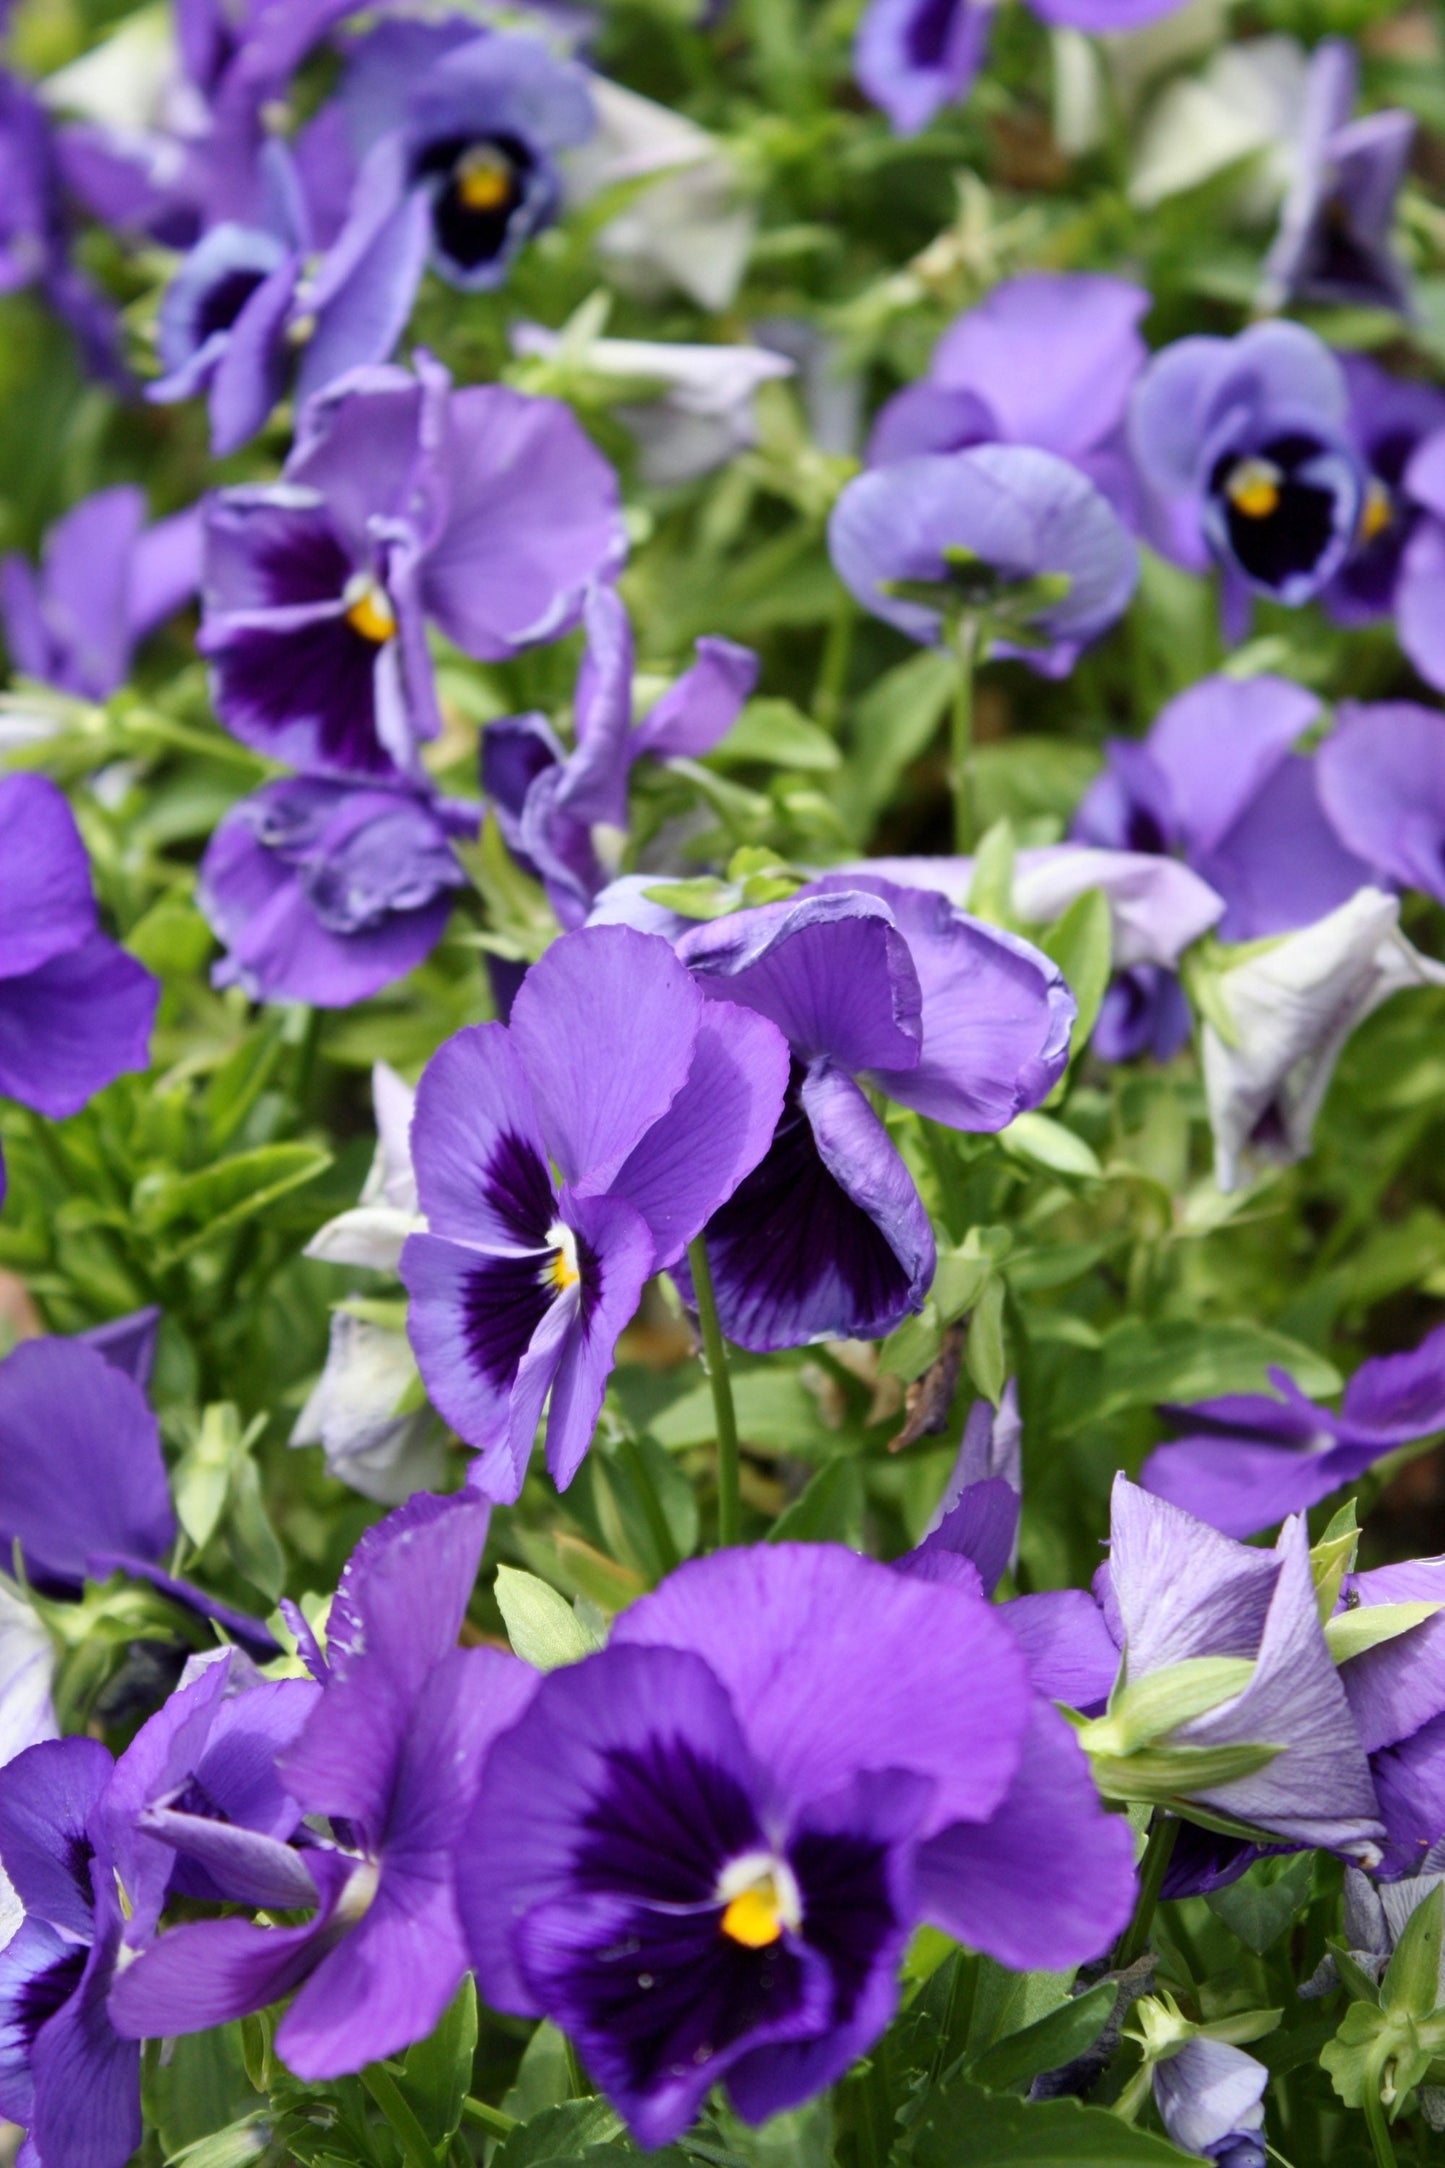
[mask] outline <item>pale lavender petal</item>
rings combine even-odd
[[[1205,2037],[1188,2039],[1177,2054],[1154,2066],[1153,2079],[1155,2098],[1164,2126],[1176,2144],[1192,2154],[1212,2154],[1221,2142],[1237,2132],[1260,2130],[1263,2125],[1263,2097],[1270,2073],[1262,2063],[1230,2043]]]
[[[0,1091],[57,1120],[75,1112],[122,1073],[147,1069],[151,1034],[161,990],[159,980],[109,938],[97,932],[78,947],[21,976],[0,981]]]
[[[1229,1540],[1179,1508],[1145,1492],[1119,1474],[1112,1489],[1109,1576],[1133,1679],[1196,1656],[1256,1656],[1280,1573],[1279,1557]]]
[[[1409,702],[1367,704],[1340,702],[1334,731],[1315,757],[1321,805],[1345,846],[1391,880],[1445,900],[1445,716]]]
[[[951,325],[936,347],[928,375],[939,386],[976,395],[989,409],[996,425],[988,434],[1072,457],[1104,441],[1123,421],[1131,385],[1148,355],[1137,327],[1152,304],[1148,291],[1129,282],[1100,274],[1035,272],[1004,281]]]
[[[647,753],[659,758],[702,758],[724,739],[756,685],[761,664],[753,651],[724,638],[705,636],[697,641],[697,661],[658,700],[636,728],[632,742],[634,754]]]

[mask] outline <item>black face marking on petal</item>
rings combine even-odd
[[[467,273],[498,260],[506,248],[515,218],[527,206],[528,184],[536,164],[532,151],[520,138],[506,133],[484,138],[450,138],[430,145],[416,162],[417,177],[435,176],[436,185],[432,203],[433,234],[439,253]]]
[[[545,1247],[548,1231],[556,1217],[556,1201],[548,1169],[534,1148],[511,1131],[499,1136],[488,1161],[484,1178],[491,1204],[520,1240],[535,1248]]]
[[[960,8],[960,0],[927,0],[927,4],[912,13],[905,34],[905,48],[908,62],[913,68],[924,70],[940,67],[946,59],[950,40]]]
[[[395,766],[378,736],[375,685],[377,648],[340,617],[297,628],[274,629],[253,625],[236,632],[214,659],[218,683],[218,707],[244,713],[252,727],[279,732],[302,723],[315,728],[322,762],[352,772],[389,775]]]
[[[1294,580],[1314,574],[1339,534],[1340,497],[1337,489],[1306,471],[1320,461],[1323,446],[1312,437],[1291,432],[1268,441],[1246,460],[1232,452],[1221,455],[1210,476],[1209,487],[1222,512],[1230,550],[1246,575],[1263,586],[1280,590]],[[1275,469],[1277,478],[1272,492],[1261,493],[1257,502],[1251,491],[1238,489],[1241,470],[1258,466]]]
[[[73,1831],[65,1833],[63,1863],[66,1872],[88,1907],[93,1908],[96,1899],[93,1879],[94,1847],[83,1833]]]
[[[213,334],[231,329],[247,303],[264,282],[264,274],[257,270],[236,268],[223,275],[199,297],[194,318],[192,335],[197,349]]]
[[[640,1749],[613,1752],[607,1759],[607,1782],[584,1820],[587,1835],[573,1863],[579,1887],[592,1893],[634,1896],[643,1901],[676,1904],[710,1904],[720,1872],[730,1859],[762,1847],[765,1840],[751,1801],[731,1773],[701,1755],[686,1739],[653,1737]]]
[[[79,1987],[89,1955],[87,1947],[77,1946],[43,1970],[22,1983],[14,1996],[12,2020],[27,2050],[32,2049],[41,2027],[67,2003]]]
[[[898,1926],[888,1881],[886,1849],[874,1839],[836,1831],[822,1833],[803,1830],[794,1840],[789,1855],[802,1898],[805,1940],[827,1958],[835,1986],[834,2022],[845,2022],[852,2016],[884,1943]]]
[[[478,1371],[496,1388],[509,1388],[532,1338],[557,1296],[547,1274],[548,1254],[533,1252],[522,1255],[481,1256],[468,1274],[464,1294],[464,1328],[468,1352]]]

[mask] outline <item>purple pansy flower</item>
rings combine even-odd
[[[0,1955],[0,2114],[28,2132],[27,2155],[37,2168],[124,2168],[142,2140],[139,2048],[116,2034],[106,2016],[105,1998],[122,1940],[123,1914],[99,1811],[114,1767],[108,1750],[94,1739],[71,1737],[33,1746],[6,1766],[0,1790],[0,1861],[23,1908],[24,1920]]]
[[[1430,463],[1425,450],[1433,438],[1445,446],[1445,393],[1421,381],[1396,379],[1363,355],[1340,356],[1348,387],[1350,433],[1367,478],[1363,510],[1354,550],[1321,598],[1336,621],[1352,626],[1399,613],[1401,641],[1416,668],[1431,684],[1445,684],[1445,655],[1435,603],[1445,554],[1440,525],[1445,518],[1445,490],[1431,511]],[[1421,496],[1414,495],[1409,480],[1413,472],[1421,479]]]
[[[1128,438],[1143,484],[1154,500],[1151,516],[1160,546],[1182,563],[1201,570],[1211,554],[1226,567],[1234,583],[1294,607],[1309,600],[1338,573],[1355,543],[1365,496],[1359,461],[1346,433],[1348,390],[1338,361],[1314,335],[1292,323],[1255,325],[1232,339],[1203,336],[1185,338],[1156,355],[1134,388],[1128,419]]]
[[[1445,715],[1408,702],[1365,704],[1345,701],[1338,705],[1336,729],[1317,754],[1319,792],[1326,812],[1345,843],[1389,879],[1445,902]]]
[[[998,614],[997,652],[1018,655],[1048,675],[1067,675],[1080,651],[1123,613],[1138,578],[1135,546],[1106,499],[1079,469],[1050,451],[994,442],[956,453],[920,455],[875,468],[847,483],[829,519],[829,546],[838,575],[865,608],[922,644],[938,644],[946,635],[942,602],[952,593],[960,607]],[[939,607],[893,590],[919,583],[939,588]],[[1030,584],[1063,580],[1063,594],[1029,595]]]
[[[411,1298],[407,1330],[434,1404],[481,1455],[471,1479],[491,1497],[510,1502],[520,1494],[543,1402],[550,1393],[546,1462],[559,1488],[570,1482],[592,1438],[616,1343],[653,1271],[670,1267],[766,1151],[783,1099],[789,1060],[780,1032],[763,1017],[720,1014],[661,940],[616,926],[563,935],[526,974],[506,1026],[489,1024],[461,1031],[431,1060],[419,1087],[411,1141],[420,1203],[431,1231],[408,1238],[399,1267]]]
[[[118,1570],[144,1581],[181,1606],[218,1622],[229,1635],[263,1659],[275,1655],[276,1644],[265,1626],[167,1573],[160,1563],[174,1547],[177,1532],[156,1420],[135,1375],[102,1346],[86,1345],[84,1340],[48,1337],[22,1342],[0,1364],[0,1554],[19,1542],[30,1581],[65,1594]]]
[[[345,1007],[364,1000],[424,962],[444,932],[455,891],[467,881],[450,841],[476,835],[479,809],[385,781],[361,785],[303,776],[271,783],[230,809],[211,840],[200,869],[196,901],[228,951],[213,971],[213,984],[239,984],[253,999],[299,1001],[325,1007]]]
[[[1008,442],[1050,450],[1082,469],[1127,518],[1131,515],[1134,483],[1121,437],[1131,387],[1149,355],[1137,327],[1151,305],[1148,291],[1121,279],[1097,274],[1039,272],[1007,280],[955,321],[934,349],[927,377],[892,397],[878,413],[866,459],[871,466],[921,454],[957,451],[985,442]]]
[[[1341,1676],[1370,1762],[1386,1834],[1379,1873],[1388,1878],[1412,1876],[1440,1864],[1445,1832],[1445,1559],[1434,1556],[1346,1576],[1341,1597],[1347,1617],[1375,1606],[1405,1604],[1440,1607],[1414,1624],[1341,1663]]]
[[[1153,2063],[1152,2086],[1156,2106],[1167,2132],[1176,2145],[1223,2168],[1266,2168],[1263,2096],[1270,2076],[1266,2066],[1231,2042],[1194,2032],[1176,2049]]]
[[[317,224],[300,172],[283,145],[273,141],[264,147],[265,223],[248,226],[228,220],[209,228],[183,261],[161,303],[157,331],[163,375],[146,389],[150,400],[168,404],[205,392],[209,402],[212,453],[221,458],[256,435],[287,390],[296,356],[294,398],[301,404],[352,369],[385,361],[405,328],[424,260],[427,234],[421,208],[385,195],[365,173],[357,183],[346,222],[324,251],[318,247]]]
[[[68,804],[57,786],[39,775],[15,774],[0,779],[0,1092],[54,1119],[73,1114],[122,1072],[145,1069],[160,987],[155,978],[99,929],[87,854]]]
[[[141,490],[123,485],[93,494],[55,523],[46,536],[39,569],[15,552],[0,559],[0,607],[13,666],[25,675],[87,700],[104,701],[126,681],[137,644],[191,599],[199,585],[201,548],[200,515],[193,509],[146,526],[146,502]]]
[[[1352,121],[1360,67],[1355,47],[1343,38],[1326,39],[1312,55],[1294,175],[1282,212],[1279,230],[1262,269],[1263,306],[1276,310],[1292,302],[1336,303],[1411,312],[1408,278],[1389,245],[1396,201],[1407,167],[1415,129],[1414,116],[1402,110],[1380,111]]]
[[[519,1715],[535,1685],[535,1673],[498,1650],[455,1647],[484,1546],[489,1508],[472,1493],[448,1499],[419,1495],[364,1537],[346,1570],[331,1611],[322,1690],[294,1743],[283,1747],[275,1764],[291,1799],[312,1818],[327,1817],[346,1850],[315,1842],[298,1851],[255,1835],[250,1856],[307,1883],[315,1918],[300,1927],[268,1928],[238,1919],[186,1924],[165,1933],[118,1976],[110,1998],[111,2018],[131,2038],[200,2031],[292,1996],[275,2041],[288,2066],[308,2082],[340,2075],[397,2052],[432,2031],[466,1970],[452,1884],[455,1851],[484,1754],[492,1738]]]
[[[639,756],[701,758],[729,731],[757,681],[758,661],[751,651],[723,638],[703,638],[697,642],[697,660],[638,722],[633,715],[634,646],[625,608],[611,589],[593,588],[584,609],[587,643],[575,693],[573,751],[566,753],[544,716],[530,713],[489,723],[482,741],[482,782],[507,844],[525,868],[544,882],[550,902],[564,926],[580,926],[608,878],[598,853],[598,831],[625,832],[628,820],[628,775]]]
[[[31,89],[0,65],[0,294],[37,287],[74,335],[88,370],[121,390],[131,381],[121,360],[115,311],[70,259],[71,223],[63,200],[61,174],[48,116]]]
[[[363,160],[362,183],[395,203],[415,202],[432,265],[446,281],[466,291],[484,291],[501,284],[524,244],[558,217],[564,192],[557,155],[586,141],[594,131],[595,114],[585,69],[557,57],[539,37],[476,31],[458,20],[436,24],[383,23],[356,50],[340,95],[352,143]]]
[[[860,874],[840,873],[821,880],[791,899],[694,927],[680,938],[677,951],[713,1002],[739,1005],[771,1019],[788,1040],[793,1062],[786,1102],[767,1154],[707,1223],[707,1248],[723,1331],[740,1345],[762,1351],[837,1337],[880,1337],[921,1304],[934,1275],[935,1244],[928,1216],[903,1160],[865,1096],[865,1085],[948,1127],[993,1132],[1047,1097],[1066,1065],[1075,1005],[1057,968],[1032,945],[968,917],[939,896]]]
[[[494,2006],[560,2023],[644,2146],[663,2145],[689,2127],[712,2083],[724,2078],[738,2113],[758,2123],[827,2086],[876,2039],[896,2007],[896,1965],[921,1918],[1014,1964],[1025,1941],[1050,1964],[1104,1949],[1129,1910],[1133,1880],[1124,1825],[1102,1814],[1066,1730],[1040,1743],[1024,1664],[997,1616],[975,1591],[918,1581],[832,1546],[775,1545],[690,1563],[618,1618],[607,1650],[545,1678],[525,1716],[493,1747],[463,1840],[457,1873],[460,1908],[480,1989]],[[1032,1829],[1003,1816],[1010,1789],[1028,1761],[1040,1794],[1051,1790],[1051,1842],[1065,1855],[1082,1842],[1090,1861],[1066,1918],[1039,1899],[1028,1869]]]
[[[416,770],[416,742],[440,730],[425,636],[427,619],[471,656],[496,660],[564,631],[577,619],[588,584],[616,573],[626,552],[615,477],[564,406],[491,384],[453,391],[447,373],[424,355],[415,374],[390,366],[356,371],[307,404],[280,484],[226,490],[209,502],[202,649],[212,660],[215,702],[223,722],[247,744],[313,772],[386,778]]]

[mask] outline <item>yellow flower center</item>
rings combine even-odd
[[[1243,460],[1233,469],[1226,485],[1226,494],[1232,506],[1248,519],[1261,520],[1269,517],[1277,511],[1280,502],[1282,477],[1278,468],[1267,460],[1252,458]]]
[[[467,151],[457,163],[454,173],[454,183],[458,200],[468,212],[485,213],[501,209],[512,194],[513,176],[511,164],[500,150],[488,144],[478,144]]]
[[[1357,539],[1359,544],[1366,544],[1376,539],[1389,528],[1393,520],[1393,508],[1389,488],[1377,478],[1372,478],[1366,492]]]
[[[721,1932],[742,1947],[755,1950],[768,1947],[780,1940],[786,1930],[796,1931],[802,1920],[801,1896],[794,1876],[786,1862],[764,1854],[753,1854],[732,1862],[719,1878],[717,1894],[724,1907],[720,1922]]]
[[[349,585],[343,598],[347,603],[346,621],[362,638],[378,646],[394,638],[396,627],[395,612],[389,597],[379,584],[362,575]]]
[[[549,1229],[548,1241],[553,1253],[544,1271],[544,1278],[559,1294],[580,1283],[581,1275],[576,1236],[571,1229],[559,1221]]]

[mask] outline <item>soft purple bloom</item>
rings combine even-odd
[[[1400,646],[1421,676],[1432,686],[1445,691],[1445,629],[1437,603],[1445,576],[1445,429],[1438,429],[1415,449],[1405,470],[1403,495],[1420,517],[1404,548],[1394,603]]]
[[[1319,792],[1327,815],[1346,844],[1391,880],[1445,902],[1445,715],[1409,702],[1367,704],[1340,702],[1334,731],[1317,754]]]
[[[114,309],[70,259],[71,223],[63,200],[61,178],[48,116],[28,86],[0,65],[0,294],[37,287],[74,335],[87,369],[120,390],[130,382],[121,358]]]
[[[99,929],[87,854],[64,794],[47,778],[19,773],[0,778],[0,1092],[54,1119],[73,1114],[121,1073],[147,1067],[150,1036],[160,991],[157,980]]]
[[[1423,464],[1425,448],[1433,438],[1445,445],[1445,392],[1419,380],[1394,378],[1362,354],[1340,356],[1349,392],[1349,431],[1366,478],[1364,505],[1354,550],[1324,593],[1325,606],[1340,623],[1356,626],[1400,611],[1402,642],[1418,670],[1433,684],[1445,683],[1445,657],[1434,600],[1439,591],[1440,523],[1445,516],[1445,501],[1429,511],[1429,465]],[[1414,496],[1408,479],[1418,453],[1422,455],[1422,496]]]
[[[617,1341],[653,1272],[670,1266],[766,1152],[782,1104],[789,1063],[780,1031],[762,1017],[725,1014],[712,1007],[664,942],[619,926],[564,934],[530,970],[513,1004],[510,1023],[470,1027],[446,1043],[421,1077],[411,1136],[418,1192],[431,1231],[409,1237],[400,1270],[410,1295],[409,1335],[432,1400],[468,1443],[481,1450],[471,1480],[495,1499],[513,1501],[522,1489],[537,1424],[550,1393],[546,1463],[560,1488],[569,1484],[591,1441]]]
[[[146,527],[146,505],[142,491],[124,484],[87,497],[48,531],[39,568],[17,552],[0,559],[0,606],[13,668],[30,677],[87,700],[106,700],[126,681],[138,643],[193,598],[200,579],[201,538],[199,512],[185,511]]]
[[[1445,1837],[1445,1558],[1416,1559],[1346,1577],[1341,1598],[1348,1615],[1380,1605],[1421,1604],[1443,1607],[1404,1630],[1341,1663],[1341,1677],[1371,1766],[1386,1836],[1379,1872],[1388,1877],[1412,1876],[1440,1864],[1440,1846]]]
[[[989,0],[870,0],[860,25],[854,51],[854,72],[864,94],[885,112],[898,134],[914,134],[926,126],[942,106],[962,99],[983,65],[994,9]],[[1088,31],[1126,31],[1139,27],[1180,4],[1180,0],[1030,0],[1044,22],[1070,25]]]
[[[96,1740],[71,1737],[33,1746],[6,1767],[0,1789],[0,1861],[24,1910],[23,1922],[0,1955],[0,2114],[28,2131],[27,2159],[44,2168],[123,2168],[142,2139],[138,2048],[115,2033],[106,2016],[105,1998],[120,1946],[123,1920],[100,1810],[113,1768],[109,1751]]]
[[[1156,2106],[1170,2138],[1187,2152],[1202,2155],[1220,2168],[1266,2168],[1263,2096],[1270,2075],[1264,2064],[1227,2041],[1196,2035],[1154,2066],[1152,2081]]]
[[[212,972],[215,985],[240,984],[253,999],[299,1001],[325,1007],[346,1007],[365,999],[422,963],[444,932],[455,891],[467,881],[450,841],[476,835],[478,810],[399,785],[361,785],[304,777],[272,782],[228,812],[213,837],[200,867],[196,900],[228,951]]]
[[[295,1851],[257,1831],[247,1853],[252,1866],[303,1882],[316,1917],[300,1927],[266,1928],[236,1918],[174,1927],[124,1970],[112,1990],[109,2010],[117,2027],[133,2038],[203,2030],[292,1996],[275,2043],[291,2069],[308,2082],[341,2075],[397,2052],[433,2030],[467,1966],[452,1892],[454,1854],[484,1754],[493,1737],[521,1713],[536,1676],[501,1651],[455,1647],[486,1539],[488,1508],[473,1493],[447,1499],[420,1495],[362,1538],[332,1603],[322,1689],[291,1744],[283,1744],[274,1764],[295,1809],[330,1821],[338,1847],[315,1841]]]
[[[1122,428],[1132,384],[1149,356],[1137,327],[1151,305],[1147,291],[1129,282],[1101,274],[1037,272],[1005,281],[954,322],[935,348],[926,378],[889,399],[876,420],[866,453],[869,466],[921,454],[955,451],[986,442],[1007,442],[1050,450],[1079,467],[1128,517],[1134,487],[1122,443]]]
[[[1172,1425],[1186,1434],[1177,1441],[1154,1449],[1140,1475],[1144,1486],[1233,1537],[1249,1536],[1312,1506],[1358,1478],[1383,1455],[1445,1428],[1445,1327],[1441,1327],[1410,1353],[1367,1360],[1349,1381],[1338,1414],[1308,1399],[1283,1369],[1268,1372],[1274,1395],[1241,1395],[1165,1409]]]
[[[522,246],[559,216],[563,191],[557,156],[588,140],[596,123],[587,74],[536,37],[483,32],[465,37],[460,23],[399,23],[381,24],[358,48],[341,93],[353,143],[363,158],[362,181],[395,203],[416,202],[432,265],[445,280],[465,291],[487,291],[503,282]]]
[[[1294,607],[1307,601],[1336,575],[1354,546],[1364,501],[1364,477],[1346,431],[1348,394],[1339,362],[1315,336],[1296,324],[1270,323],[1253,326],[1233,339],[1199,336],[1183,339],[1156,355],[1134,388],[1128,420],[1128,439],[1147,493],[1159,544],[1181,562],[1201,570],[1211,554],[1227,568],[1234,582]]]
[[[482,742],[482,782],[507,844],[528,871],[541,880],[563,926],[580,926],[608,877],[597,850],[597,831],[624,834],[628,823],[628,775],[639,756],[701,758],[728,733],[756,682],[759,662],[751,651],[725,639],[704,637],[697,644],[697,660],[638,722],[633,715],[634,646],[626,609],[610,588],[593,588],[585,604],[586,645],[574,703],[574,749],[566,752],[540,713],[501,719],[487,725]]]
[[[1319,717],[1319,700],[1294,682],[1263,674],[1241,680],[1220,674],[1203,679],[1166,705],[1143,742],[1108,740],[1106,768],[1079,805],[1071,832],[1080,841],[1115,849],[1178,855],[1225,903],[1216,931],[1224,941],[1249,941],[1296,930],[1349,900],[1367,882],[1377,861],[1349,849],[1323,803],[1323,771],[1292,747]]]
[[[1310,1564],[1308,1530],[1302,1517],[1288,1521],[1271,1552],[1229,1539],[1189,1513],[1118,1476],[1112,1493],[1110,1558],[1094,1580],[1110,1629],[1121,1649],[1122,1682],[1129,1687],[1194,1658],[1237,1658],[1254,1665],[1245,1684],[1214,1707],[1171,1727],[1153,1752],[1260,1744],[1273,1748],[1272,1758],[1253,1774],[1204,1785],[1179,1801],[1187,1816],[1189,1803],[1304,1846],[1321,1846],[1373,1857],[1382,1832],[1371,1777],[1346,1695],[1320,1622]]]
[[[937,644],[946,636],[943,601],[983,613],[1000,653],[1019,655],[1050,676],[1068,674],[1080,650],[1120,617],[1137,583],[1135,547],[1109,503],[1079,469],[1049,451],[998,442],[955,453],[919,455],[876,468],[847,483],[829,519],[829,547],[840,578],[865,608],[922,644]],[[899,583],[924,583],[939,589],[938,607],[893,591]],[[1029,596],[1028,584],[1041,579],[1066,582],[1062,595]]]
[[[949,1127],[990,1133],[1045,1099],[1066,1065],[1075,1005],[1056,967],[1030,944],[970,918],[938,896],[861,874],[837,873],[785,902],[740,912],[685,932],[676,950],[712,1001],[759,1012],[786,1036],[793,1060],[786,1104],[767,1154],[708,1223],[706,1240],[723,1332],[744,1347],[767,1350],[835,1337],[880,1337],[923,1303],[936,1264],[933,1232],[912,1177],[865,1094],[865,1085]]]
[[[382,777],[415,772],[417,741],[440,730],[425,634],[428,619],[468,654],[492,661],[563,632],[577,619],[588,584],[616,573],[626,552],[614,475],[565,407],[490,384],[453,391],[445,370],[419,355],[416,375],[391,366],[357,371],[308,403],[280,484],[226,490],[209,502],[201,650],[211,658],[217,711],[234,734],[268,754],[314,772]]]
[[[1022,1434],[1016,1380],[1009,1378],[997,1410],[986,1398],[974,1401],[966,1420],[957,1457],[939,1504],[920,1543],[899,1564],[904,1569],[927,1578],[974,1580],[990,1596],[1016,1559],[1022,1484]]]
[[[30,1581],[65,1594],[119,1570],[158,1589],[166,1598],[221,1624],[227,1633],[263,1659],[275,1654],[275,1643],[265,1626],[168,1574],[160,1563],[172,1550],[177,1534],[157,1425],[142,1388],[122,1362],[81,1338],[48,1337],[21,1342],[0,1365],[0,1555],[19,1542]]]
[[[236,450],[260,430],[295,378],[294,397],[301,404],[353,369],[387,360],[405,327],[425,258],[426,234],[422,207],[378,188],[372,175],[360,176],[345,225],[323,251],[300,173],[281,143],[266,145],[266,222],[250,226],[227,220],[209,228],[186,257],[162,300],[157,328],[162,377],[146,388],[149,399],[166,404],[204,393],[209,401],[212,452],[220,458]]]
[[[896,2008],[896,1967],[913,1927],[924,1918],[1008,1963],[1073,1963],[1105,1948],[1130,1909],[1132,1876],[1126,1832],[1093,1798],[1081,1757],[1058,1717],[1035,1700],[1010,1636],[977,1592],[919,1581],[831,1546],[782,1545],[721,1553],[685,1567],[618,1618],[607,1650],[545,1678],[525,1716],[493,1748],[460,1850],[459,1903],[481,1992],[495,2007],[560,2023],[643,2146],[663,2145],[688,2128],[710,2086],[724,2077],[737,2112],[757,2123],[826,2087],[875,2040]],[[1030,1850],[1045,1828],[1059,1856],[1086,1860],[1062,1915],[1033,1879]]]
[[[1390,244],[1396,201],[1407,168],[1415,130],[1414,116],[1403,110],[1380,111],[1352,121],[1360,68],[1354,45],[1342,38],[1325,39],[1312,56],[1293,180],[1282,212],[1280,228],[1263,267],[1263,305],[1275,310],[1292,302],[1334,303],[1411,312],[1409,282]]]

